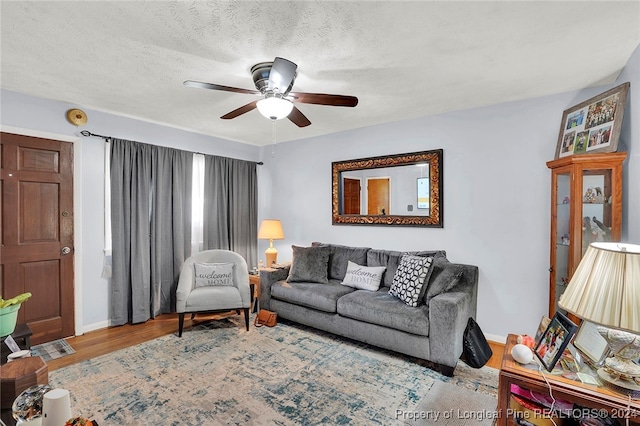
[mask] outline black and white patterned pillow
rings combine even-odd
[[[410,307],[417,307],[421,292],[426,280],[433,258],[407,255],[403,255],[399,265],[394,275],[392,285],[388,293],[397,297]]]

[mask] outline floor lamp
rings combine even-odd
[[[266,219],[261,222],[260,228],[258,234],[258,239],[268,239],[270,242],[270,247],[265,251],[266,261],[266,266],[269,267],[277,263],[277,250],[273,246],[273,239],[284,239],[284,234],[280,220]]]
[[[620,392],[635,396],[640,396],[640,366],[633,361],[640,357],[640,275],[640,245],[620,243],[591,243],[558,303],[559,307],[568,311],[583,319],[598,324],[598,331],[607,341],[612,354],[598,370],[598,376],[611,387]]]

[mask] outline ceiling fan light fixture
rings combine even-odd
[[[284,118],[288,116],[291,112],[293,108],[293,103],[289,100],[278,97],[267,97],[257,102],[257,108],[260,113],[265,117],[272,120],[279,120]]]

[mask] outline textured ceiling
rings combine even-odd
[[[301,129],[287,120],[277,121],[277,141],[287,141],[398,120],[552,94],[613,82],[640,41],[640,1],[618,2],[535,1],[531,2],[445,1],[377,2],[351,1],[265,1],[261,2],[227,1],[190,2],[184,1],[109,1],[61,2],[1,1],[0,84],[5,89],[71,103],[79,107],[110,112],[255,145],[272,143],[272,124],[255,110],[229,121],[218,117],[255,99],[252,95],[188,88],[181,83],[186,79],[254,89],[249,71],[252,65],[281,56],[299,64],[293,91],[352,95],[360,98],[357,108],[296,104],[313,124]]]

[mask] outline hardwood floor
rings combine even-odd
[[[117,326],[89,332],[83,335],[66,339],[76,352],[70,355],[47,362],[49,371],[70,365],[127,347],[173,333],[177,335],[178,321],[178,314],[162,314],[154,319],[141,324]],[[487,364],[488,366],[499,369],[505,344],[490,342],[494,354]],[[206,315],[199,316],[193,321],[197,324],[202,321],[237,314],[233,312],[228,314]],[[193,325],[188,315],[185,319],[185,331]]]
[[[177,335],[178,325],[178,313],[159,315],[154,319],[141,324],[116,326],[89,332],[81,336],[77,336],[65,339],[76,352],[58,359],[51,360],[47,364],[50,371],[134,345],[173,333]],[[235,312],[227,314],[207,315],[198,315],[192,323],[189,316],[185,316],[185,331],[192,326],[193,322],[197,323],[217,317],[221,318],[228,315],[236,315]]]
[[[493,354],[489,361],[488,360],[487,366],[498,369],[500,369],[505,345],[504,343],[500,343],[489,341]]]

